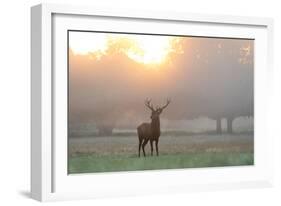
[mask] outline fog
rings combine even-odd
[[[248,130],[253,128],[253,120],[254,96],[253,92],[254,78],[254,66],[253,62],[254,40],[188,37],[180,37],[174,46],[176,50],[170,53],[163,64],[157,65],[148,65],[137,62],[127,56],[120,42],[116,42],[109,47],[106,53],[100,56],[93,54],[75,54],[70,48],[69,53],[69,119],[70,125],[83,124],[91,124],[98,128],[121,129],[135,129],[141,122],[150,121],[150,111],[144,104],[145,99],[151,99],[154,106],[164,104],[167,98],[171,99],[171,103],[163,112],[161,116],[163,128],[174,129],[200,128],[198,130],[210,130],[217,127],[218,133],[221,128],[227,127],[229,132],[232,132],[232,124]]]

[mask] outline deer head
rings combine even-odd
[[[146,100],[145,102],[145,106],[147,106],[151,111],[151,119],[154,120],[159,118],[159,116],[166,107],[170,104],[171,100],[169,99],[167,99],[166,104],[161,107],[157,106],[155,110],[152,104],[151,105],[151,100]]]

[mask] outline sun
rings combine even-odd
[[[93,32],[70,32],[69,37],[69,46],[74,53],[75,54],[85,55],[90,53],[94,54],[98,54],[99,57],[108,54],[109,50],[109,42],[114,42],[119,46],[121,51],[125,53],[129,58],[139,63],[146,64],[160,64],[164,62],[171,51],[172,52],[174,50],[173,43],[176,37],[167,36],[151,35],[124,34],[95,33]]]
[[[166,58],[171,51],[172,49],[171,45],[172,39],[172,37],[162,36],[138,36],[134,37],[134,39],[137,43],[138,47],[142,52],[143,53],[140,53],[128,51],[127,54],[130,58],[140,63],[147,64],[160,64],[165,61]]]

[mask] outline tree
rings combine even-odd
[[[249,40],[210,38],[189,38],[181,38],[174,45],[180,47],[180,52],[171,52],[165,62],[160,65],[147,65],[136,62],[127,56],[126,51],[136,49],[133,43],[125,39],[109,41],[106,55],[95,53],[88,55],[77,55],[69,51],[69,90],[70,120],[75,122],[93,122],[98,129],[100,135],[110,135],[121,119],[126,119],[128,124],[138,124],[137,120],[147,118],[147,113],[144,109],[144,99],[153,98],[153,102],[160,103],[168,97],[172,99],[172,103],[169,108],[162,116],[172,120],[183,120],[196,118],[200,116],[204,116],[214,119],[217,124],[216,128],[217,133],[222,133],[221,120],[227,118],[227,132],[233,133],[232,124],[234,119],[240,116],[253,116],[253,41]]]

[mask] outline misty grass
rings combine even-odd
[[[68,164],[69,164],[69,174],[82,173],[105,172],[126,171],[151,170],[166,169],[189,168],[217,167],[224,166],[231,166],[254,165],[254,157],[252,152],[244,153],[226,153],[206,152],[204,153],[180,154],[170,155],[150,156],[138,158],[136,155],[122,155],[108,156],[86,155],[78,155],[74,157],[70,157]]]

